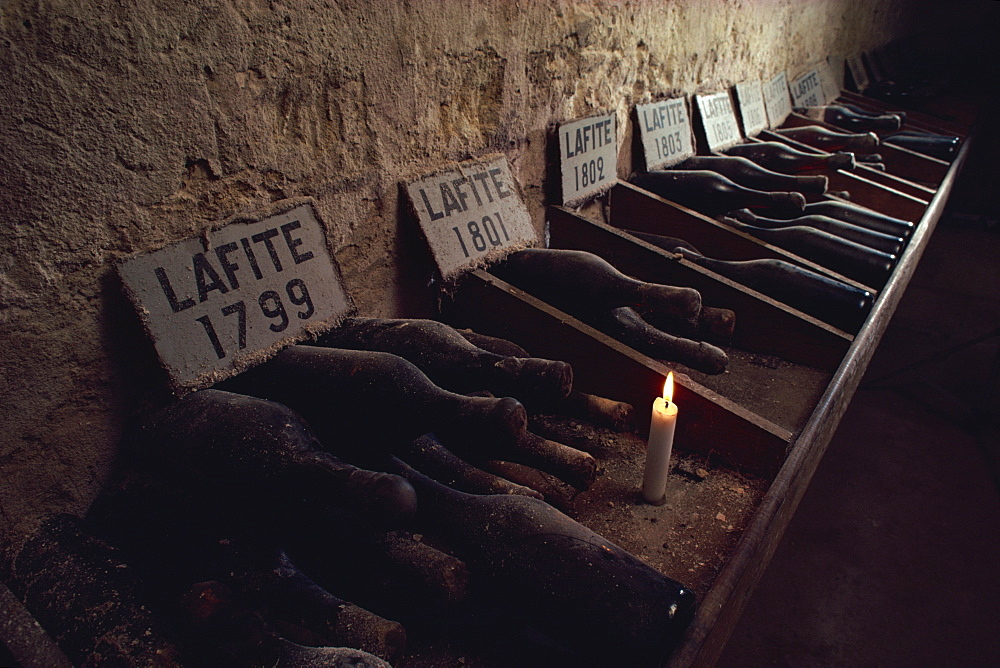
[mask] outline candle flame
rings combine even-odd
[[[672,400],[674,385],[673,375],[672,371],[670,373],[669,371],[664,384],[663,397],[669,404]]]

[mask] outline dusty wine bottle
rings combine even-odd
[[[867,109],[857,105],[845,102],[838,102],[837,106],[845,108],[857,114],[868,117],[879,117],[885,115],[894,115],[900,118],[901,122],[905,122],[908,114],[903,110],[882,111]]]
[[[695,341],[671,335],[649,324],[631,307],[620,307],[595,318],[592,324],[606,333],[638,351],[653,358],[676,362],[707,374],[719,374],[725,371],[728,364],[728,357],[724,351],[717,347],[702,341]]]
[[[781,302],[848,332],[855,332],[870,311],[874,298],[871,292],[779,259],[757,259],[737,261],[718,260],[701,255],[684,248],[675,249],[686,259]]]
[[[268,361],[225,382],[226,389],[283,403],[304,417],[317,434],[325,449],[345,450],[358,459],[371,458],[378,460],[395,444],[410,441],[445,424],[459,433],[481,434],[509,438],[524,431],[527,419],[523,406],[513,398],[491,398],[460,395],[438,387],[411,362],[389,353],[294,345],[286,348]]]
[[[544,502],[517,495],[476,496],[462,493],[435,482],[396,460],[392,470],[409,479],[417,490],[420,503],[417,519],[428,533],[443,540],[468,566],[481,591],[519,618],[590,659],[609,660],[614,665],[659,665],[694,615],[695,597],[689,589],[656,571],[626,551],[578,523]]]
[[[902,122],[900,116],[894,113],[890,113],[875,115],[867,113],[860,113],[856,110],[841,104],[832,104],[824,106],[800,107],[793,108],[794,112],[814,120],[822,121],[836,126],[856,132],[891,132],[899,129]]]
[[[723,218],[725,222],[766,242],[785,249],[828,268],[842,275],[873,287],[880,287],[886,280],[891,272],[896,260],[895,256],[877,251],[817,229],[801,226],[796,226],[779,229],[768,229],[745,224],[731,218]]]
[[[532,413],[544,413],[582,418],[595,424],[621,432],[632,430],[634,423],[634,408],[630,404],[574,390],[565,398],[557,401],[531,402],[527,406]],[[529,353],[518,345],[508,340],[483,334],[466,329],[456,330],[474,345],[498,354],[516,357],[530,357]]]
[[[869,153],[879,145],[879,137],[873,133],[849,133],[830,130],[821,126],[799,126],[801,127],[779,128],[772,132],[793,140],[810,145],[828,152],[844,151]]]
[[[850,203],[830,201],[820,201],[807,204],[804,211],[805,215],[824,215],[880,232],[895,237],[909,239],[916,226],[911,222],[896,218]],[[781,217],[775,212],[768,212],[771,217]]]
[[[743,209],[729,214],[744,223],[760,227],[774,229],[796,226],[805,226],[824,231],[882,252],[897,256],[901,253],[905,242],[901,237],[895,237],[823,215],[812,214],[791,219],[777,219],[760,216],[749,210]]]
[[[52,636],[75,666],[92,666],[94,657],[101,657],[102,664],[126,666],[181,666],[178,646],[163,623],[150,610],[140,578],[133,566],[124,560],[120,551],[94,535],[80,518],[66,514],[59,514],[44,521],[17,552],[5,577],[8,585],[44,629]]]
[[[854,154],[844,152],[828,153],[809,153],[795,149],[777,141],[740,144],[731,147],[724,152],[728,155],[744,157],[770,170],[787,174],[793,174],[806,171],[847,169],[852,171],[856,166]]]
[[[932,157],[947,161],[951,161],[957,153],[959,145],[959,138],[936,135],[921,135],[914,133],[897,133],[883,138],[883,142],[902,147]]]
[[[406,648],[406,631],[400,623],[384,618],[338,597],[321,587],[298,567],[282,549],[270,545],[248,544],[229,538],[215,554],[217,559],[216,570],[230,587],[244,598],[264,604],[272,617],[293,624],[319,636],[324,643],[360,649],[390,661],[398,659]]]
[[[541,494],[532,489],[485,471],[470,464],[450,451],[432,434],[427,434],[399,448],[398,455],[402,460],[423,473],[443,483],[465,492],[477,494],[520,494],[541,499]]]
[[[719,173],[705,170],[673,170],[657,170],[638,174],[631,179],[632,183],[659,196],[708,215],[716,215],[739,208],[779,208],[786,211],[802,211],[806,201],[800,192],[774,192],[752,189],[741,186]]]
[[[487,390],[498,396],[512,396],[519,399],[557,400],[568,395],[572,387],[572,368],[567,362],[497,355],[471,344],[453,328],[443,323],[425,319],[393,319],[353,318],[345,321],[342,325],[318,339],[319,346],[380,351],[395,354],[412,362],[440,387],[459,393]]]
[[[308,425],[290,409],[279,403],[213,389],[190,393],[158,413],[140,431],[141,453],[160,474],[180,477],[199,486],[217,488],[225,486],[243,496],[266,497],[276,506],[286,504],[289,497],[308,498],[318,504],[344,505],[381,521],[401,520],[413,514],[416,501],[414,492],[407,482],[395,475],[360,469],[326,452]]]
[[[434,433],[447,445],[462,457],[503,458],[544,469],[577,485],[589,485],[596,472],[596,462],[590,455],[553,443],[545,442],[526,431],[527,417],[523,405],[515,399],[460,395],[438,387],[412,363],[391,353],[291,345],[267,362],[225,382],[228,388],[281,402],[291,407],[308,420],[325,447],[350,452],[346,459],[371,463],[373,469],[388,452],[427,433]]]
[[[626,276],[602,258],[585,251],[532,248],[510,254],[505,261],[490,267],[490,272],[507,282],[575,315],[598,312],[619,306],[640,306],[685,316],[696,316],[702,307],[700,294],[694,289],[649,283]]]
[[[683,170],[706,170],[716,172],[730,179],[739,185],[756,190],[793,192],[817,194],[825,193],[828,186],[828,178],[823,175],[788,175],[766,169],[746,158],[734,156],[712,155],[708,156],[694,156],[679,164],[677,168]]]

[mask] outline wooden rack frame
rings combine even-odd
[[[602,256],[624,272],[643,280],[695,287],[702,292],[704,303],[736,310],[738,323],[733,345],[737,349],[774,355],[830,373],[830,380],[800,426],[785,428],[694,380],[681,375],[675,397],[684,408],[685,420],[679,424],[677,440],[686,450],[713,457],[736,470],[764,477],[770,485],[736,546],[699,604],[697,615],[667,664],[673,668],[714,664],[774,552],[845,411],[932,234],[972,144],[966,136],[962,148],[951,164],[902,149],[892,152],[885,173],[860,168],[856,173],[828,172],[832,189],[850,190],[853,202],[918,224],[888,282],[876,287],[877,298],[868,317],[855,333],[843,331],[631,236],[629,229],[685,238],[711,257],[722,259],[780,258],[847,280],[805,259],[769,245],[690,210],[627,184],[616,185],[608,194],[606,220],[592,221],[560,207],[549,207],[547,222],[551,247],[586,250]],[[469,274],[442,313],[447,321],[518,342],[534,354],[566,360],[574,366],[577,388],[645,408],[658,393],[669,366],[647,357],[482,269]],[[915,113],[907,119],[912,126],[948,131]],[[862,99],[869,108],[880,108],[874,101]],[[763,138],[792,142],[778,135]],[[801,123],[793,116],[788,125]]]

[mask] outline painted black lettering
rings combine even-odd
[[[239,282],[235,272],[239,269],[239,265],[229,260],[228,254],[236,251],[238,247],[234,241],[215,248],[215,253],[224,272],[229,281],[230,287],[235,290],[239,287]]]
[[[241,243],[250,265],[256,279],[260,280],[263,276],[258,264],[249,239],[245,237],[241,239]]]
[[[283,269],[280,259],[272,241],[279,233],[277,229],[272,228],[263,232],[256,234],[251,237],[255,243],[263,243],[265,246],[271,259],[276,271],[280,273]]]
[[[431,205],[424,189],[420,188],[420,193],[425,205],[426,209],[430,216],[432,221],[440,219],[446,215],[444,213],[435,211]]]
[[[453,211],[458,212],[462,211],[461,205],[449,186],[447,182],[443,181],[439,183],[439,189],[441,194],[441,198],[444,208],[444,216],[450,216]]]
[[[468,198],[468,194],[462,190],[461,186],[468,183],[468,179],[464,177],[452,180],[452,185],[455,193],[460,201],[461,209],[463,212],[468,210],[468,206],[466,202]]]
[[[489,175],[485,172],[479,172],[475,174],[474,173],[472,178],[480,182],[486,195],[488,200],[491,203],[495,201],[491,193],[487,180]]]
[[[503,171],[499,168],[495,168],[488,171],[495,189],[497,193],[498,197],[502,199],[513,195],[513,192],[507,189],[504,183],[498,177]]]
[[[219,290],[223,295],[229,291],[217,272],[203,253],[196,253],[192,259],[196,283],[200,302],[205,302],[210,292],[214,290]]]
[[[163,267],[156,267],[154,272],[168,301],[174,313],[176,313],[196,305],[192,298],[187,298],[179,302]]]
[[[292,238],[291,231],[301,228],[300,221],[296,220],[282,225],[280,229],[293,260],[296,265],[300,264],[313,258],[315,256],[311,250],[301,254],[295,249],[304,243],[300,238]]]

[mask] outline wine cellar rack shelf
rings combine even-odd
[[[696,455],[715,466],[760,479],[765,490],[722,558],[709,566],[714,575],[699,599],[697,615],[669,660],[669,666],[711,665],[717,658],[781,538],[850,401],[932,235],[971,147],[969,131],[920,114],[908,112],[906,126],[959,135],[964,144],[950,163],[883,143],[884,172],[861,165],[852,172],[828,170],[829,191],[849,191],[852,202],[916,224],[914,231],[885,284],[865,286],[877,295],[869,315],[855,331],[841,330],[638,239],[630,230],[680,237],[704,254],[721,259],[777,258],[815,269],[815,264],[627,183],[618,184],[607,194],[603,213],[589,208],[588,218],[562,207],[550,206],[546,216],[551,248],[585,250],[603,257],[624,273],[645,281],[693,287],[701,291],[705,305],[732,309],[737,315],[729,373],[710,377],[681,368],[676,400],[684,415],[678,426],[675,450]],[[653,360],[528,293],[511,286],[485,269],[472,272],[442,308],[443,319],[454,325],[510,339],[534,355],[571,362],[578,389],[635,405],[641,425],[652,398],[659,394],[665,374],[679,365]],[[846,91],[842,100],[878,111],[890,111],[892,107]],[[747,387],[757,383],[795,388],[763,399]],[[759,140],[784,142],[805,152],[815,149],[775,133],[764,132]],[[792,114],[783,127],[823,124]],[[577,517],[584,525],[597,522],[585,509]],[[674,564],[675,571],[667,574],[682,580],[686,564]],[[808,201],[839,198],[836,194],[806,197]],[[777,359],[771,365],[753,363]],[[823,267],[819,270],[844,280]]]

